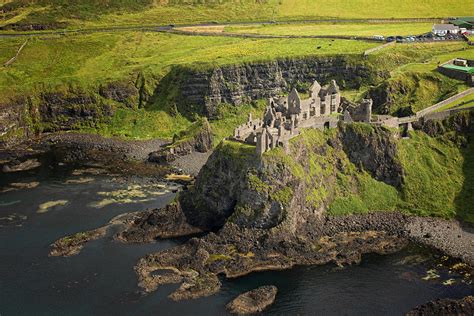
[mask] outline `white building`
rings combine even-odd
[[[447,35],[448,34],[458,34],[460,31],[459,27],[455,25],[451,24],[434,24],[432,29],[432,33],[436,35],[443,36]]]

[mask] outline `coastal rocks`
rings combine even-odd
[[[232,313],[241,315],[250,314],[261,312],[271,305],[274,301],[277,293],[277,286],[263,286],[247,292],[240,295],[227,305],[227,309]]]
[[[459,258],[470,265],[474,266],[474,227],[462,224],[456,220],[448,221],[437,218],[424,218],[412,217],[406,226],[407,234],[414,241],[427,246],[436,248],[454,257]]]
[[[116,239],[130,243],[137,243],[150,242],[159,238],[171,238],[197,234],[203,231],[202,230],[189,224],[188,224],[179,204],[175,202],[168,205],[162,209],[147,211],[140,213],[140,216],[136,216],[134,220],[128,224],[124,230],[116,235]]]
[[[159,139],[155,139],[143,141],[139,140],[125,140],[117,138],[107,138],[97,135],[73,133],[66,134],[57,134],[43,137],[41,144],[42,148],[48,151],[48,156],[53,163],[60,164],[81,164],[89,166],[99,167],[113,173],[119,173],[128,175],[155,176],[163,176],[170,171],[171,167],[147,162],[149,154],[162,146],[165,142]]]
[[[87,242],[98,239],[106,235],[106,228],[100,228],[90,231],[77,233],[73,235],[64,237],[58,240],[51,245],[51,250],[49,254],[51,256],[58,256],[67,257],[77,255]]]
[[[220,289],[217,275],[222,274],[229,278],[239,277],[257,271],[288,269],[296,265],[319,265],[332,262],[338,265],[352,264],[360,262],[362,253],[374,253],[385,254],[398,251],[406,245],[406,240],[382,231],[350,232],[343,232],[330,236],[313,235],[309,234],[296,236],[283,232],[278,233],[267,230],[249,229],[243,229],[228,223],[218,234],[211,233],[201,238],[193,238],[184,245],[149,255],[139,261],[135,268],[139,279],[139,286],[147,293],[155,290],[163,284],[182,283],[181,287],[169,297],[182,299],[211,295]],[[164,275],[161,271],[167,271]]]
[[[233,148],[231,143],[224,142],[219,145],[210,156],[207,162],[202,168],[195,182],[194,186],[185,191],[180,194],[179,199],[184,212],[189,223],[194,226],[199,227],[205,230],[221,227],[233,212],[237,202],[240,198],[245,190],[246,186],[246,179],[248,168],[259,163],[255,153],[255,147],[249,147],[248,151],[241,153],[238,148]]]
[[[22,171],[26,171],[30,170],[35,169],[41,166],[41,163],[36,159],[29,159],[25,161],[17,163],[18,164],[8,164],[3,166],[2,171],[6,173],[18,172]]]
[[[70,236],[63,237],[52,244],[50,254],[52,256],[70,256],[77,255],[87,242],[105,237],[107,232],[111,231],[115,232],[114,239],[126,243],[139,243],[152,242],[160,238],[173,238],[197,234],[203,231],[188,224],[178,204],[172,203],[163,208],[137,212],[127,213],[117,216],[109,221],[106,225],[91,231],[80,232]]]
[[[439,299],[425,304],[417,307],[405,315],[410,316],[433,315],[474,315],[474,296],[468,296],[458,300],[452,299]]]

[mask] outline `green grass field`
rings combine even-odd
[[[168,73],[173,65],[186,65],[190,67],[202,67],[299,56],[361,53],[365,50],[378,44],[343,40],[339,41],[296,39],[267,39],[263,40],[213,37],[193,37],[158,33],[127,32],[121,33],[59,36],[31,39],[16,61],[11,66],[0,68],[0,102],[7,102],[15,96],[29,95],[34,96],[46,91],[68,91],[72,88],[96,94],[98,85],[117,80],[134,81],[140,74],[157,82]],[[160,104],[146,109],[133,109],[125,108],[118,110],[110,122],[96,126],[81,127],[82,131],[94,132],[109,136],[121,136],[141,139],[156,137],[172,138],[175,134],[189,126],[192,122],[181,116],[173,116],[166,110],[167,105]],[[235,126],[244,122],[248,112],[244,106],[239,113],[229,113],[222,122],[210,122],[215,126],[217,136],[221,138],[228,134]],[[16,37],[15,39],[0,39],[0,45],[6,49],[0,50],[0,59],[3,63],[10,59],[25,40]]]
[[[452,0],[441,1],[431,0],[418,1],[410,0],[399,2],[388,1],[354,0],[339,1],[335,0],[322,1],[314,0],[270,0],[264,1],[242,0],[224,0],[220,1],[206,0],[170,0],[166,1],[148,0],[133,1],[129,0],[106,1],[96,0],[69,1],[63,0],[14,0],[9,2],[6,6],[12,9],[1,16],[0,25],[19,22],[24,23],[41,23],[66,22],[70,27],[153,24],[184,23],[243,21],[253,21],[319,19],[337,18],[342,19],[403,18],[434,18],[466,15],[467,12],[474,12],[474,4],[468,1]]]
[[[168,73],[173,65],[185,65],[191,67],[205,67],[256,61],[271,60],[277,58],[341,54],[360,54],[365,50],[378,44],[358,41],[310,39],[252,39],[190,36],[186,36],[148,32],[125,32],[121,33],[101,33],[85,35],[54,36],[43,38],[32,38],[12,66],[0,68],[0,102],[7,102],[13,97],[19,95],[34,96],[45,91],[67,91],[71,88],[89,91],[93,94],[97,93],[97,87],[104,83],[121,80],[134,82],[141,75],[157,82]],[[82,127],[84,131],[95,132],[109,136],[113,135],[136,138],[171,137],[191,124],[190,120],[180,116],[171,116],[164,103],[145,109],[119,109],[109,123],[91,127]],[[423,69],[416,70],[431,73],[436,66],[435,60],[447,60],[453,57],[469,57],[474,50],[463,43],[435,43],[437,44],[400,45],[382,51],[368,59],[380,70],[394,70],[395,73],[423,65]],[[246,108],[241,108],[241,113],[228,113],[229,121],[211,122],[216,128],[216,134],[221,138],[231,131],[233,127],[244,122],[247,114]],[[14,55],[23,42],[23,38],[0,39],[0,44],[4,49],[0,50],[0,60],[4,63]],[[440,96],[429,91],[424,107],[431,105]],[[362,96],[363,91],[347,91],[354,96]]]
[[[263,34],[270,35],[324,35],[347,36],[359,36],[370,37],[375,35],[390,36],[396,36],[417,35],[431,31],[432,23],[315,23],[311,24],[274,24],[229,26],[225,28],[225,32],[236,33]]]
[[[167,73],[172,65],[187,65],[195,63],[207,63],[219,65],[271,59],[282,57],[291,57],[311,55],[342,54],[360,54],[365,50],[378,44],[343,40],[338,41],[305,39],[250,39],[211,37],[195,37],[163,34],[159,33],[126,32],[122,33],[54,37],[47,39],[31,39],[16,61],[9,67],[0,69],[0,100],[15,94],[62,85],[66,83],[88,86],[103,82],[127,77],[139,71],[149,73],[159,79]],[[0,44],[3,48],[0,52],[0,59],[3,63],[13,57],[25,39],[0,39]]]

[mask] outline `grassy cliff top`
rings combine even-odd
[[[79,1],[53,0],[19,0],[7,1],[3,0],[3,11],[6,11],[0,24],[23,23],[21,24],[35,23],[44,24],[65,22],[69,26],[131,25],[142,24],[193,23],[216,21],[221,22],[267,20],[339,19],[408,18],[432,18],[458,16],[474,11],[474,4],[468,1],[452,0],[441,1],[435,0],[428,0],[420,1],[410,0],[399,2],[388,1],[354,0],[341,1],[337,0],[320,1],[316,0],[220,0],[141,0],[137,1],[127,0],[83,0]]]

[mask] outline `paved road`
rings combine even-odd
[[[351,20],[337,19],[309,20],[292,20],[270,21],[234,22],[222,22],[217,23],[213,22],[207,23],[185,24],[167,25],[160,24],[125,26],[117,26],[93,28],[86,28],[66,30],[67,29],[58,30],[23,32],[0,32],[0,37],[13,37],[36,36],[58,35],[71,34],[105,33],[111,32],[140,31],[176,32],[176,27],[194,27],[217,26],[242,25],[282,24],[319,23],[395,23],[418,22],[438,22],[443,19],[448,19],[446,18],[433,19],[431,18],[410,18],[408,19],[349,19]],[[309,37],[312,38],[341,38],[337,37],[325,36],[327,37]],[[254,34],[249,34],[253,36]]]
[[[449,98],[429,107],[417,112],[415,115],[410,116],[406,117],[402,117],[398,119],[399,124],[403,124],[410,123],[417,121],[422,117],[434,112],[440,108],[444,106],[460,99],[466,96],[474,93],[474,88],[470,88]]]

